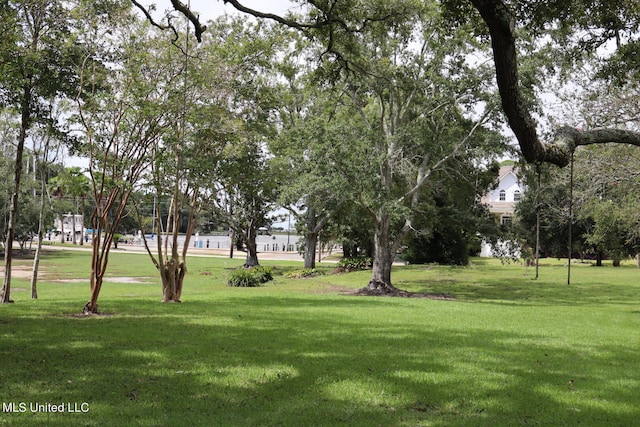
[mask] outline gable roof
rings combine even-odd
[[[499,181],[502,181],[508,174],[512,174],[513,176],[517,178],[515,166],[511,165],[504,165],[506,166],[501,166],[499,170],[498,177]]]

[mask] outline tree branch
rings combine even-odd
[[[569,163],[571,153],[576,146],[600,143],[625,143],[640,146],[640,133],[629,131],[613,129],[597,129],[584,131],[566,126],[559,129],[552,143],[545,143],[540,140],[537,134],[537,124],[527,109],[519,86],[516,48],[515,43],[515,18],[503,0],[470,0],[488,26],[491,37],[497,82],[504,112],[513,131],[519,143],[522,154],[527,162],[548,162],[563,167]]]
[[[326,22],[306,23],[302,23],[287,19],[275,14],[261,12],[242,5],[238,0],[224,0],[224,4],[231,4],[236,9],[241,12],[249,14],[258,18],[270,19],[289,27],[301,30],[313,28],[318,28],[326,24]],[[315,2],[310,1],[308,2],[315,5]]]
[[[199,43],[202,41],[202,33],[206,30],[206,26],[202,25],[199,20],[199,17],[194,14],[189,8],[178,0],[171,0],[172,5],[176,11],[181,13],[193,24],[195,36]],[[150,24],[162,30],[172,30],[174,34],[174,43],[178,38],[178,33],[176,29],[173,25],[163,25],[155,21],[145,6],[144,6],[135,0],[131,0],[132,4],[138,8],[143,13]]]
[[[178,0],[171,0],[174,9],[182,13],[194,26],[194,33],[196,38],[198,42],[202,42],[202,33],[206,30],[206,26],[202,25],[199,20],[199,17],[194,14],[188,7]]]

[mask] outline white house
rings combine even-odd
[[[513,165],[507,165],[501,167],[499,171],[498,185],[481,199],[482,203],[488,206],[490,211],[494,216],[497,222],[501,224],[507,224],[511,222],[515,213],[516,206],[523,196],[526,189],[524,185],[519,179]],[[481,256],[493,256],[493,251],[489,244],[483,243],[481,251]]]
[[[512,221],[515,210],[516,204],[520,201],[526,190],[523,184],[519,179],[512,165],[500,167],[497,187],[489,192],[482,198],[482,202],[488,206],[491,213],[496,217],[496,221],[501,224],[505,224]]]

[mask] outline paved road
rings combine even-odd
[[[282,248],[286,248],[287,236],[277,235],[275,240],[269,236],[259,236],[258,243],[258,257],[262,260],[280,260],[303,261],[302,255],[297,252],[297,245],[289,244],[290,251],[283,251]],[[228,236],[214,236],[219,238],[214,240],[211,235],[198,238],[201,245],[192,241],[187,255],[194,256],[202,256],[229,257],[229,240]],[[134,252],[145,253],[144,244],[134,239],[129,243],[119,243],[117,249],[113,248],[112,251],[117,252]],[[77,246],[69,245],[59,245],[52,241],[50,245],[47,241],[45,248],[57,250],[74,250],[87,251],[91,250],[91,243],[86,243]],[[234,250],[234,258],[241,259],[245,258],[245,252]],[[155,250],[157,243],[154,239],[147,242],[152,251]],[[297,241],[298,236],[290,236],[290,242]],[[209,248],[206,247],[206,242],[207,236],[209,239]],[[184,237],[179,241],[179,245],[184,242]],[[217,242],[221,243],[219,250]],[[280,250],[272,250],[277,247]]]

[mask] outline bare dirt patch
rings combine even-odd
[[[115,313],[72,313],[67,315],[68,317],[80,319],[93,318],[107,318],[112,317],[116,315]]]
[[[128,277],[125,276],[121,277],[105,277],[103,280],[104,282],[119,283],[144,284],[149,283],[151,278],[147,277]],[[51,280],[51,282],[62,283],[80,283],[87,282],[89,278],[81,278],[77,279],[61,279]]]
[[[349,292],[348,295],[361,296],[368,296],[391,297],[414,298],[418,298],[438,300],[453,301],[457,299],[453,296],[445,294],[438,294],[426,293],[410,292],[402,290],[397,290],[390,292],[380,292],[380,291],[363,288],[355,291]]]
[[[12,265],[11,270],[11,276],[20,279],[27,279],[31,278],[32,274],[32,267],[30,266]],[[0,269],[0,274],[4,275],[5,269],[3,265]]]
[[[339,293],[347,295],[354,291],[351,288],[344,286],[328,284],[324,284],[322,287],[311,289],[310,293],[316,294]]]

